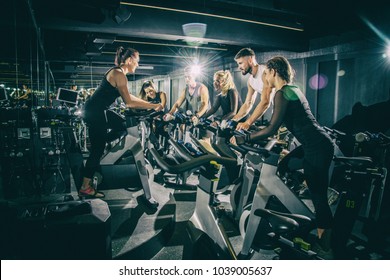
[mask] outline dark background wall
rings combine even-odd
[[[275,55],[282,55],[288,58],[295,71],[295,83],[305,92],[313,113],[322,125],[330,126],[351,113],[353,105],[359,102],[364,106],[368,106],[389,100],[390,96],[390,57],[384,55],[386,50],[383,44],[374,39],[361,39],[355,35],[356,39],[352,39],[349,33],[344,35],[322,38],[311,41],[311,51],[301,53],[281,51],[265,52],[259,52],[255,50],[258,63],[263,63]],[[213,74],[219,70],[231,70],[236,86],[244,102],[247,92],[247,82],[249,75],[244,76],[239,72],[233,56],[220,62],[203,68],[203,73],[199,80],[208,86],[211,102],[215,95],[213,87]],[[182,89],[185,87],[183,69],[177,69],[165,76],[149,77],[158,83],[159,89],[168,92],[169,107],[175,102]],[[130,82],[133,87],[133,92],[138,93],[141,82]],[[267,113],[266,119],[270,118],[271,114]],[[261,98],[257,97],[255,106]],[[384,117],[383,122],[389,122]]]
[[[336,122],[347,115],[351,114],[353,105],[359,102],[366,106],[386,101],[390,99],[390,57],[384,57],[385,48],[379,48],[375,45],[369,46],[358,41],[352,43],[335,45],[331,47],[314,50],[310,52],[302,53],[273,52],[271,53],[256,53],[258,62],[261,63],[276,55],[282,55],[288,58],[295,71],[295,78],[294,82],[304,91],[314,114],[322,125],[331,126]],[[233,63],[226,68],[232,71],[235,83],[237,88],[241,94],[242,99],[245,100],[247,89],[247,83],[248,75],[244,76],[238,70],[236,65]],[[382,122],[389,122],[386,118]],[[256,104],[260,101],[257,97]]]

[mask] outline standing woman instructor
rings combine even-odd
[[[92,184],[92,177],[99,167],[101,158],[105,149],[107,133],[107,126],[105,116],[105,112],[116,99],[119,95],[127,107],[137,109],[153,109],[157,111],[163,110],[161,104],[152,104],[132,95],[129,91],[127,86],[128,82],[126,75],[135,72],[139,62],[139,53],[136,49],[119,47],[117,50],[115,60],[115,67],[113,67],[106,72],[99,86],[91,97],[86,101],[84,109],[84,119],[89,129],[90,149],[90,155],[86,162],[83,174],[83,180],[82,185],[79,191],[79,196],[90,198],[103,198],[104,194],[96,190]]]

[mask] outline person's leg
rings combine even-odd
[[[98,170],[100,164],[100,160],[103,154],[106,143],[106,135],[107,131],[105,126],[89,126],[90,151],[90,155],[87,160],[85,166],[83,174],[83,180],[82,185],[80,189],[80,193],[85,193],[94,192],[91,182],[94,174],[96,170]]]
[[[317,227],[318,243],[324,252],[329,252],[331,248],[331,231],[333,220],[333,216],[330,207],[329,207],[327,194],[329,178],[329,169],[333,155],[333,147],[327,147],[325,144],[322,149],[317,151],[317,153],[305,152],[304,169],[304,173],[307,185],[310,191],[311,197],[315,210]]]

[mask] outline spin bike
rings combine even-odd
[[[229,187],[230,191],[229,200],[230,198],[230,204],[232,209],[231,216],[236,223],[238,223],[246,205],[250,204],[253,198],[254,194],[260,174],[259,170],[261,169],[262,162],[261,158],[248,152],[248,150],[235,146],[229,143],[230,138],[235,135],[242,135],[250,132],[242,131],[236,131],[234,124],[230,122],[225,128],[211,126],[211,120],[201,120],[202,127],[213,133],[213,140],[211,143],[212,147],[218,155],[225,157],[230,157],[237,160],[237,167],[228,169],[227,176],[231,182]],[[234,149],[238,153],[233,152]]]
[[[145,111],[138,111],[127,109],[124,113],[124,117],[110,111],[105,112],[108,122],[116,122],[120,128],[120,123],[125,123],[125,130],[119,132],[117,141],[106,153],[102,158],[100,162],[102,176],[104,184],[112,188],[129,188],[131,184],[138,186],[142,186],[144,193],[144,197],[148,205],[153,208],[157,208],[159,204],[153,197],[150,188],[150,181],[153,174],[153,170],[148,170],[149,165],[147,165],[145,159],[139,132],[139,123],[145,121],[146,118],[150,118],[154,115],[160,113],[153,110]]]
[[[285,238],[285,234],[290,231],[296,233],[298,228],[294,229],[294,220],[300,225],[304,223],[303,235],[310,232],[313,227],[314,215],[306,205],[283,182],[277,175],[277,156],[266,150],[242,145],[263,157],[264,161],[261,171],[260,179],[251,208],[249,218],[240,220],[240,229],[245,231],[243,246],[241,252],[242,256],[250,255],[255,241],[258,237],[256,232],[264,230],[264,224],[272,225],[266,234],[274,244],[277,243],[281,248],[280,258],[289,259],[320,259],[310,249],[310,245],[299,238]],[[334,160],[336,167],[345,166],[343,188],[337,204],[334,216],[334,221],[332,246],[335,250],[336,258],[346,259],[351,258],[352,254],[348,253],[348,243],[357,220],[378,219],[380,210],[387,172],[386,168],[373,164],[372,158],[364,157],[351,157],[335,156]],[[280,210],[276,211],[269,209],[270,201],[275,203]],[[389,137],[381,137],[386,146],[390,144]],[[282,221],[287,219],[293,219],[286,224]],[[282,228],[276,224],[281,222]],[[262,224],[263,220],[267,222]]]
[[[277,140],[273,139],[264,148],[245,145],[240,146],[250,152],[247,152],[256,155],[262,159],[259,181],[251,204],[246,206],[247,211],[241,215],[239,224],[241,233],[245,239],[240,253],[242,257],[251,255],[251,251],[254,244],[255,239],[259,239],[258,232],[262,230],[262,226],[268,227],[264,222],[260,226],[261,216],[255,214],[256,210],[261,209],[269,209],[271,205],[276,208],[280,212],[298,214],[307,217],[313,222],[311,226],[314,228],[314,222],[315,218],[314,214],[309,208],[283,181],[277,174],[278,163],[280,157],[279,153],[272,151],[273,146]],[[260,236],[266,240],[260,240],[261,244],[258,246],[266,248],[269,245],[265,235]]]
[[[171,165],[152,147],[151,152],[159,166],[165,171],[172,174],[179,174],[196,168],[200,168],[199,184],[197,186],[195,209],[193,214],[188,223],[187,228],[193,242],[192,255],[195,258],[218,259],[238,259],[231,243],[220,220],[218,212],[214,204],[214,198],[217,188],[221,172],[221,164],[226,165],[236,165],[237,161],[231,158],[223,157],[208,153],[177,165]]]
[[[381,236],[381,229],[384,221],[382,219],[384,207],[383,202],[384,194],[386,190],[387,168],[385,162],[388,147],[390,146],[390,138],[381,133],[373,134],[366,132],[356,134],[355,138],[355,150],[361,149],[358,146],[366,145],[371,148],[371,153],[377,148],[377,155],[374,153],[368,157],[361,154],[355,153],[359,156],[351,157],[335,157],[334,160],[343,170],[342,179],[337,186],[340,193],[339,199],[334,217],[333,244],[335,255],[338,259],[350,259],[351,257],[362,259],[370,259],[370,253],[376,253],[388,258],[389,254],[385,252],[383,247],[384,237]]]
[[[192,258],[207,259],[236,259],[241,258],[235,252],[233,247],[225,230],[221,219],[223,214],[215,204],[215,196],[218,191],[218,185],[221,174],[221,164],[232,167],[237,167],[237,160],[230,157],[223,157],[214,154],[208,153],[177,165],[170,165],[165,159],[161,157],[155,149],[151,149],[151,152],[155,158],[159,166],[165,171],[173,174],[177,174],[200,167],[200,172],[199,183],[197,187],[196,201],[193,215],[190,219],[187,227],[190,237],[193,242],[192,253]],[[196,138],[192,138],[197,147],[202,147]]]

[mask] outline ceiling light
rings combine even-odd
[[[143,65],[139,66],[138,65],[137,69],[150,70],[154,70],[154,66],[147,66],[149,65],[141,66]]]
[[[85,46],[85,55],[88,56],[99,56],[101,55],[101,51],[100,50],[95,44],[91,42],[87,42]]]
[[[150,65],[140,65],[139,64],[138,69],[153,70],[154,68],[154,66]],[[92,66],[93,69],[108,69],[113,66]],[[92,67],[91,66],[86,66],[83,68],[87,69]]]
[[[113,44],[113,42],[114,42],[116,38],[112,36],[99,36],[99,37],[94,39],[93,42],[93,43],[106,44]]]
[[[130,7],[121,5],[116,9],[115,13],[114,11],[113,19],[118,25],[122,24],[128,20],[131,16],[131,14]]]
[[[194,46],[175,44],[162,43],[150,42],[140,41],[122,40],[117,40],[116,38],[115,42],[126,43],[137,44],[152,45],[156,45],[170,47],[174,47],[191,48],[204,49],[209,50],[226,51],[229,49],[225,48],[208,47],[202,46]]]
[[[255,24],[268,26],[297,31],[303,31],[305,30],[301,27],[297,27],[284,25],[280,24],[276,24],[265,22],[252,20],[233,17],[226,16],[207,13],[178,9],[164,7],[158,6],[146,5],[134,3],[120,2],[120,4],[125,5],[141,7],[146,8],[156,9],[183,13],[192,14],[211,17],[229,20],[251,23]]]
[[[207,28],[207,24],[199,23],[190,23],[182,25],[183,32],[187,37],[185,41],[190,45],[195,46],[195,48],[197,48],[202,44],[202,40],[198,40],[199,38],[201,39],[205,36]]]
[[[183,33],[187,36],[191,37],[202,38],[205,36],[207,28],[207,24],[199,23],[190,23],[182,25]]]
[[[196,57],[187,56],[175,55],[159,54],[153,54],[143,53],[139,56],[152,56],[168,58],[172,58],[187,59],[193,59]],[[116,52],[102,52],[102,54],[116,55]]]

